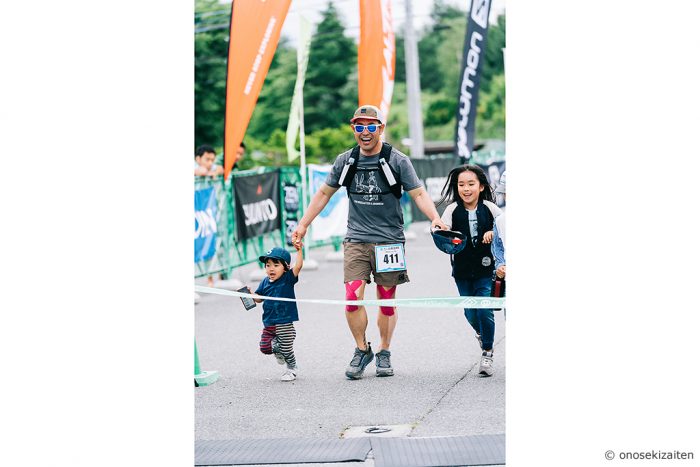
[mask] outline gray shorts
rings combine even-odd
[[[348,282],[358,280],[363,280],[370,284],[372,275],[376,284],[386,287],[390,287],[409,282],[409,278],[406,270],[377,273],[376,269],[375,252],[374,247],[381,244],[373,243],[366,243],[344,242],[344,282]]]

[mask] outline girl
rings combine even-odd
[[[467,244],[462,251],[454,255],[452,262],[452,274],[461,296],[490,296],[494,263],[490,244],[493,238],[493,222],[495,217],[501,214],[501,210],[493,203],[493,196],[486,174],[478,165],[463,165],[452,170],[442,190],[442,197],[438,204],[446,201],[451,203],[446,208],[442,216],[442,221],[451,230],[459,231],[467,237]],[[493,344],[495,329],[493,309],[464,309],[466,319],[475,331],[482,351],[479,373],[484,376],[492,376]]]

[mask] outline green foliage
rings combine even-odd
[[[226,78],[226,64],[228,48],[228,28],[208,30],[195,35],[195,67],[194,74],[195,88],[194,96],[195,118],[195,147],[204,144],[209,144],[216,147],[223,146]],[[229,19],[225,14],[221,15],[223,6],[216,0],[195,0],[195,26],[203,27],[221,22],[223,17],[227,23]]]
[[[305,137],[305,141],[307,150],[307,159],[316,163],[332,163],[335,159],[337,155],[354,146],[355,142],[353,132],[349,124],[334,128],[326,128],[318,130]]]
[[[488,90],[491,85],[493,77],[504,73],[504,62],[502,49],[506,47],[505,38],[505,15],[500,15],[497,19],[497,24],[491,24],[488,29],[485,59],[482,66],[482,72],[481,77],[483,89]]]
[[[434,5],[431,14],[433,22],[423,33],[418,45],[421,89],[432,92],[438,92],[445,87],[445,78],[450,70],[444,70],[445,66],[455,65],[455,61],[451,59],[447,62],[441,61],[442,57],[441,51],[446,46],[460,46],[464,40],[464,25],[462,28],[461,37],[454,37],[460,26],[466,24],[466,13],[458,8],[445,4],[442,0],[437,0]],[[461,60],[457,60],[457,66]]]
[[[437,126],[449,123],[455,116],[455,100],[439,94],[438,97],[430,102],[427,106],[425,124],[431,126]]]
[[[310,54],[304,90],[305,122],[306,130],[311,133],[322,128],[335,127],[340,123],[348,120],[357,106],[357,48],[352,39],[344,35],[344,27],[333,4],[329,2],[310,44]]]
[[[352,39],[345,36],[343,23],[333,3],[328,3],[312,39],[304,93],[306,159],[310,163],[332,162],[336,155],[355,145],[352,131],[347,123],[357,104],[357,47]],[[436,0],[431,13],[432,23],[418,33],[418,42],[425,141],[454,139],[457,98],[467,18],[467,11],[450,5],[443,0]],[[225,107],[226,65],[228,46],[228,24],[231,6],[214,0],[195,0],[195,25],[198,32],[195,36],[195,143],[222,148]],[[288,165],[286,149],[286,129],[296,77],[296,49],[281,37],[244,139],[248,148],[246,156],[240,164],[242,169],[263,165]],[[476,124],[477,139],[505,137],[505,84],[502,49],[505,45],[505,16],[501,15],[495,24],[490,24],[483,64]],[[388,124],[385,133],[388,142],[409,154],[409,149],[401,144],[402,139],[408,137],[408,122],[406,97],[404,41],[402,31],[396,31],[395,84]]]
[[[250,121],[247,133],[262,139],[268,139],[275,129],[286,129],[293,95],[297,71],[296,50],[288,46],[286,39],[281,38],[272,61]]]
[[[505,139],[505,78],[504,74],[494,76],[491,80],[491,87],[480,92],[477,110],[476,133],[480,138]]]

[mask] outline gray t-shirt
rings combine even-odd
[[[403,217],[400,200],[391,193],[388,183],[383,178],[378,164],[379,154],[371,156],[360,155],[358,166],[354,179],[348,191],[349,203],[348,221],[346,241],[369,243],[385,243],[404,242],[405,238],[403,230]],[[405,192],[422,186],[422,182],[417,176],[409,158],[393,147],[389,164],[397,175]],[[340,187],[339,180],[343,167],[350,156],[351,150],[338,156],[325,182],[328,186],[336,188]]]

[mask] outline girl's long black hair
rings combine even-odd
[[[460,174],[467,171],[473,172],[477,177],[484,190],[479,193],[479,202],[486,200],[493,202],[494,200],[492,190],[485,172],[479,165],[467,164],[452,169],[448,175],[447,180],[441,192],[442,197],[437,204],[439,205],[445,202],[450,203],[460,200],[458,189],[458,179]]]

